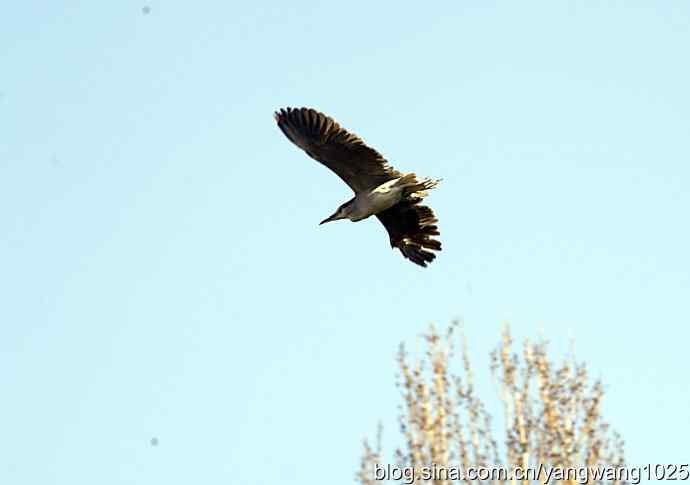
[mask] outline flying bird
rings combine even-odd
[[[354,222],[376,215],[387,230],[392,248],[398,248],[404,257],[425,268],[436,256],[434,251],[441,251],[441,243],[432,237],[440,235],[436,224],[437,220],[432,210],[421,203],[428,190],[435,188],[440,181],[427,178],[419,180],[414,173],[403,174],[392,168],[380,153],[366,145],[359,137],[341,128],[335,120],[313,109],[305,108],[286,108],[274,113],[274,117],[279,127],[286,137],[310,156],[337,174],[354,192],[355,196],[343,204],[330,216],[319,224],[347,218]]]

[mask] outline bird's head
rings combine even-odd
[[[342,219],[348,218],[350,212],[349,209],[350,202],[349,202],[342,205],[337,209],[335,213],[330,216],[319,223],[319,225],[329,222]]]

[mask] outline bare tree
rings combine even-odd
[[[499,384],[504,414],[504,440],[500,443],[495,439],[491,416],[475,392],[472,369],[468,356],[466,339],[462,338],[461,360],[464,371],[462,377],[453,374],[449,367],[454,359],[457,324],[452,324],[443,336],[432,326],[424,337],[426,352],[414,364],[402,344],[397,359],[400,372],[398,385],[403,399],[400,408],[399,422],[404,444],[393,452],[392,462],[384,462],[380,426],[375,447],[365,440],[361,466],[356,478],[363,485],[372,485],[395,479],[409,484],[499,483],[628,483],[627,471],[624,467],[623,442],[619,435],[611,431],[601,415],[603,387],[599,379],[591,383],[585,364],[567,360],[557,366],[547,355],[547,342],[543,337],[533,344],[525,340],[520,356],[513,351],[513,343],[508,327],[504,330],[501,343],[490,355],[492,372]],[[396,470],[399,476],[392,476],[390,470]]]

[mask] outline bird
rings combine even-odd
[[[436,187],[442,179],[419,178],[413,173],[402,173],[392,168],[380,153],[365,144],[362,139],[344,129],[332,118],[310,108],[294,108],[288,107],[274,112],[274,118],[279,128],[288,139],[312,158],[326,166],[343,180],[354,192],[354,197],[338,207],[332,215],[321,221],[319,225],[346,218],[355,223],[375,215],[387,231],[391,247],[399,249],[405,258],[424,268],[436,258],[434,251],[441,251],[441,242],[433,238],[440,235],[437,225],[437,220],[431,208],[421,204],[428,191]]]

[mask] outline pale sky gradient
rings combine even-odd
[[[553,356],[564,357],[573,337],[578,355],[606,382],[606,417],[625,438],[631,464],[689,462],[690,210],[690,4],[686,2],[558,2],[545,0],[516,2],[59,2],[7,2],[0,16],[0,356],[0,483],[11,485],[352,483],[362,441],[382,419],[390,437],[396,436],[395,352],[400,341],[412,342],[429,324],[463,320],[483,393],[495,403],[494,386],[487,380],[488,356],[507,320],[518,338],[544,333],[553,343]],[[285,106],[312,106],[332,116],[384,154],[397,169],[445,179],[428,199],[439,218],[444,250],[429,269],[418,268],[390,249],[385,231],[375,219],[354,224],[344,221],[320,227],[316,224],[351,196],[347,186],[288,142],[275,125],[271,112]]]

